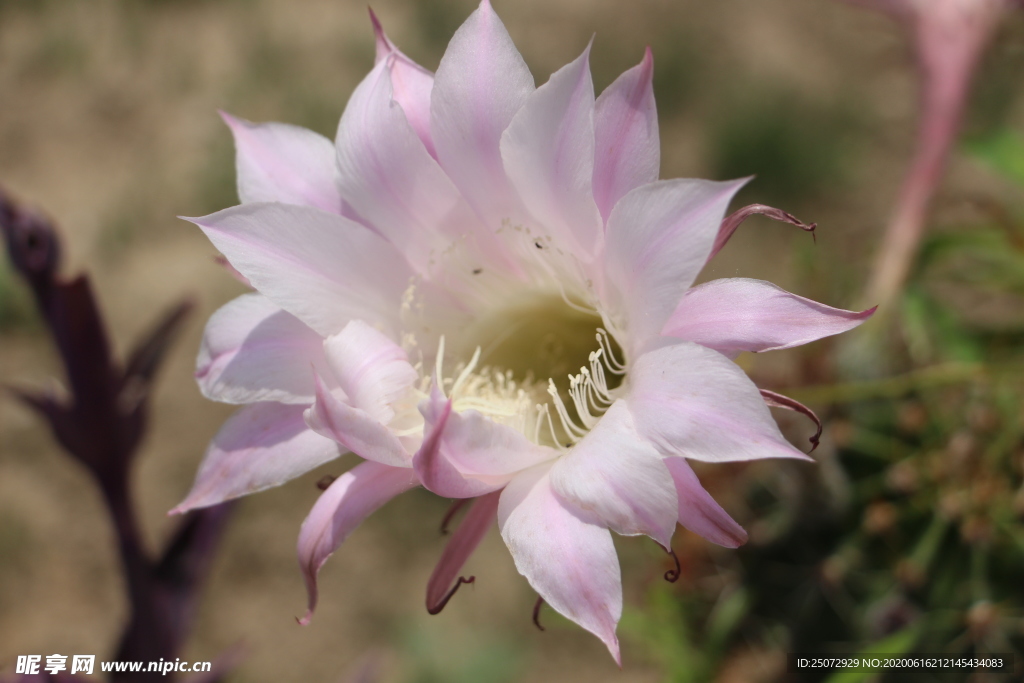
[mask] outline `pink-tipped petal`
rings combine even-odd
[[[758,389],[737,365],[720,353],[694,343],[682,341],[644,353],[634,362],[629,375],[629,392],[626,398],[639,434],[653,444],[662,454],[712,462],[738,461],[773,457],[810,458],[784,440]]]
[[[739,547],[747,541],[747,533],[710,495],[703,487],[698,478],[684,458],[666,458],[665,463],[671,475],[678,495],[678,520],[680,524],[715,544],[730,548]]]
[[[645,342],[658,334],[686,291],[694,281],[705,262],[729,202],[745,181],[719,182],[685,179],[655,182],[632,190],[615,205],[608,220],[607,231],[606,272],[611,285],[608,304],[618,317],[624,318],[624,327],[628,330],[627,353],[633,354]]]
[[[648,535],[668,550],[678,516],[676,490],[660,454],[652,445],[638,436],[632,415],[623,400],[613,404],[591,431],[553,466],[550,473],[551,486],[556,493],[587,514],[592,513],[597,523],[623,535]]]
[[[316,403],[305,412],[305,419],[310,428],[319,434],[335,441],[363,458],[390,466],[409,467],[411,459],[398,437],[384,425],[364,411],[348,405],[327,388],[320,378],[316,376]]]
[[[596,143],[592,193],[603,218],[606,222],[616,202],[632,189],[658,180],[660,167],[660,141],[657,114],[652,83],[653,73],[653,59],[650,48],[646,48],[642,63],[625,72],[610,85],[595,101],[594,126]]]
[[[495,523],[500,493],[494,492],[475,499],[466,515],[446,545],[439,561],[428,582],[426,600],[426,606],[429,613],[436,614],[444,605],[451,594],[455,582],[462,568],[489,530]]]
[[[355,90],[341,118],[336,139],[339,186],[345,200],[424,273],[431,249],[438,247],[437,239],[461,201],[459,193],[420,140],[403,109],[393,105],[396,94],[392,84],[391,68],[399,57],[392,55],[373,69]]]
[[[222,117],[233,133],[236,147],[236,163],[239,200],[243,203],[264,202],[280,202],[310,206],[336,214],[343,213],[343,202],[335,182],[335,152],[330,140],[312,131],[296,126],[279,123],[256,124],[221,112]]]
[[[430,131],[430,103],[433,84],[433,74],[416,63],[398,49],[386,35],[380,22],[373,10],[369,9],[370,18],[374,28],[376,48],[375,64],[386,61],[393,90],[393,98],[403,110],[409,123],[429,153],[436,157]]]
[[[219,251],[263,294],[325,337],[338,332],[353,318],[360,318],[389,330],[398,327],[398,311],[411,273],[407,263],[393,246],[364,226],[342,217],[312,208],[276,203],[256,203],[230,208],[205,217],[187,219],[199,226]]]
[[[244,495],[276,486],[301,475],[339,456],[340,451],[336,443],[311,431],[303,420],[303,406],[267,402],[249,405],[236,412],[222,427],[209,446],[192,488],[186,498],[170,512],[176,514],[216,504]]]
[[[758,352],[790,348],[853,329],[869,318],[875,309],[857,312],[838,309],[792,294],[769,282],[742,278],[728,278],[708,282],[688,290],[662,330],[662,334],[694,342],[730,354],[746,351]]]
[[[317,500],[300,529],[297,549],[299,562],[306,584],[308,596],[308,611],[300,622],[304,625],[309,623],[318,600],[317,575],[328,558],[363,520],[395,496],[418,485],[412,469],[391,467],[374,462],[363,462],[337,478]]]
[[[452,409],[451,401],[443,396],[435,383],[432,388],[430,397],[421,403],[420,410],[425,420],[423,444],[413,457],[412,465],[424,487],[440,496],[454,498],[467,498],[476,497],[499,489],[510,477],[481,477],[465,475],[453,463],[450,456],[453,446],[456,450],[462,445],[458,438],[449,440],[446,432],[449,423],[458,421],[459,417]]]
[[[327,360],[341,388],[348,397],[350,405],[365,412],[374,419],[383,424],[389,423],[396,414],[390,405],[418,379],[418,372],[409,364],[406,352],[385,335],[361,320],[353,320],[340,333],[327,339],[323,345]]]
[[[195,375],[203,395],[210,399],[227,403],[244,404],[266,401],[310,405],[313,401],[315,389],[310,367],[326,370],[322,338],[306,325],[259,294],[249,292],[224,305],[208,321],[198,355]]]
[[[486,0],[454,34],[436,72],[431,99],[431,129],[439,161],[466,199],[480,214],[492,230],[500,227],[502,219],[510,217],[517,209],[517,203],[504,169],[499,148],[501,136],[534,88],[533,77],[504,26]]]
[[[603,222],[594,199],[593,186],[595,145],[594,130],[594,89],[589,67],[589,45],[581,56],[552,75],[549,81],[532,93],[501,137],[501,152],[505,169],[524,205],[537,222],[538,229],[550,232],[560,245],[587,260],[599,249]]]
[[[619,645],[615,630],[622,613],[622,594],[619,564],[610,533],[606,528],[587,522],[556,494],[550,484],[547,467],[542,465],[520,474],[502,490],[498,511],[498,521],[502,536],[512,555],[517,569],[527,580],[531,586],[553,609],[595,635],[605,643],[616,662],[621,665]]]

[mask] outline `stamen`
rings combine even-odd
[[[471,500],[470,498],[456,499],[443,518],[440,529],[442,535],[448,535],[448,527],[451,521],[457,513],[465,504]]]
[[[673,558],[676,568],[667,570],[664,575],[665,580],[671,583],[675,583],[681,577],[681,565],[678,557],[673,549],[669,549],[668,554]]]
[[[471,584],[475,582],[475,576],[470,576],[468,579],[460,576],[457,580],[455,584],[439,603],[432,608],[428,608],[428,614],[435,615],[440,613],[457,591],[462,584]]]
[[[443,361],[445,346],[445,338],[443,334],[439,340],[435,368],[435,376],[437,381],[441,383],[443,376]]]
[[[539,595],[533,609],[532,618],[533,622],[538,629],[543,632],[546,630],[540,623],[539,618],[541,608],[544,604],[545,600],[541,597]]]
[[[461,387],[463,383],[476,367],[481,355],[481,349],[478,345],[470,361],[458,376],[453,385],[451,391],[451,395],[454,395]]]
[[[596,337],[598,342],[606,357],[606,364],[611,372],[618,375],[625,374],[626,370],[625,364],[617,359],[612,352],[611,345],[611,340],[607,331],[602,328],[598,328]]]
[[[338,478],[334,475],[328,474],[319,479],[316,483],[316,486],[319,490],[324,491]]]
[[[552,396],[555,408],[563,428],[571,442],[576,443],[586,434],[586,430],[582,429],[574,424],[568,414],[565,406],[556,388],[553,380],[549,379],[548,393]]]

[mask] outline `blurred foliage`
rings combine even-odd
[[[734,178],[755,175],[757,195],[762,203],[790,205],[813,198],[825,189],[841,181],[842,169],[849,164],[847,140],[851,124],[847,114],[839,108],[809,101],[797,94],[778,89],[768,90],[753,87],[738,91],[745,93],[719,105],[723,110],[713,120],[711,160],[713,178]]]
[[[436,629],[416,628],[409,631],[404,638],[403,657],[413,671],[402,679],[408,683],[510,683],[518,679],[522,652],[514,644],[504,640],[489,639],[478,634],[473,639],[473,646],[462,656],[455,658],[446,655],[452,651],[443,644]]]
[[[16,279],[6,258],[0,261],[0,331],[6,331],[35,324],[35,317],[32,311],[32,305],[25,287]]]

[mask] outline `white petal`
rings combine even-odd
[[[603,223],[593,196],[594,153],[594,90],[589,68],[589,46],[581,56],[552,75],[549,81],[535,91],[518,112],[501,138],[501,152],[505,168],[525,207],[539,224],[539,229],[548,231],[560,244],[582,258],[590,257],[597,252]]]
[[[407,119],[405,112],[394,100],[389,68],[397,58],[393,55],[376,65],[355,90],[340,121],[336,142],[341,194],[359,215],[369,222],[407,257],[417,269],[425,273],[432,251],[440,251],[443,246],[442,232],[453,220],[461,202],[458,191],[428,152]]]
[[[418,379],[418,373],[409,363],[405,351],[379,331],[360,320],[354,320],[348,324],[342,332],[327,339],[323,346],[327,360],[341,388],[348,397],[349,403],[383,424],[389,423],[396,415],[390,405]]]
[[[657,115],[652,84],[653,59],[649,47],[641,64],[625,72],[598,97],[595,106],[594,124],[596,142],[594,172],[594,198],[605,221],[620,198],[637,187],[656,181],[659,175],[660,163],[660,141]]]
[[[626,319],[623,325],[628,334],[629,354],[634,354],[645,341],[659,334],[666,321],[707,260],[719,226],[732,197],[745,181],[721,182],[687,179],[677,179],[652,183],[631,191],[616,204],[609,218],[607,228],[606,272],[612,287],[607,304],[615,316]]]
[[[311,208],[275,203],[256,203],[230,208],[205,217],[188,219],[199,226],[235,269],[242,273],[258,291],[326,337],[338,332],[353,318],[360,318],[390,331],[396,330],[402,294],[407,288],[411,273],[403,257],[382,238],[363,226],[345,218]]]
[[[853,329],[873,314],[874,309],[858,312],[837,309],[790,293],[769,282],[739,278],[726,278],[705,283],[688,291],[664,327],[663,334],[698,343],[731,355],[743,351],[757,352],[790,348]]]
[[[502,23],[488,2],[484,0],[454,35],[436,71],[431,103],[431,128],[439,161],[466,199],[480,214],[492,229],[499,227],[502,219],[509,217],[516,211],[516,200],[504,170],[499,149],[501,135],[534,88],[533,77]]]
[[[622,613],[622,596],[619,564],[610,533],[606,528],[585,521],[557,496],[550,485],[547,466],[542,465],[521,474],[511,481],[501,494],[498,512],[498,521],[502,536],[511,553],[518,571],[527,579],[531,586],[553,609],[597,636],[605,643],[617,663],[621,664],[619,645],[615,630]]]
[[[336,214],[343,213],[343,203],[335,181],[336,175],[335,152],[331,141],[315,132],[296,126],[279,123],[256,124],[221,112],[221,116],[231,129],[235,139],[238,192],[241,203],[266,202],[280,202],[310,206]]]
[[[244,404],[265,401],[311,405],[314,395],[313,368],[328,369],[323,352],[323,340],[317,333],[258,293],[249,293],[232,300],[213,314],[207,324],[197,360],[196,378],[203,395],[210,399],[227,403]]]
[[[454,498],[472,498],[498,490],[508,481],[509,476],[478,477],[464,474],[455,466],[450,457],[451,449],[446,442],[445,433],[449,420],[457,415],[452,409],[451,402],[442,396],[436,385],[431,391],[431,398],[422,402],[420,408],[425,420],[424,439],[420,448],[413,457],[413,467],[424,487],[440,496]]]
[[[556,492],[586,513],[593,513],[600,524],[624,535],[648,535],[668,550],[678,517],[678,501],[672,478],[657,449],[638,435],[630,411],[622,400],[613,404],[592,430],[553,466],[550,474],[551,484]]]
[[[418,485],[412,469],[391,467],[373,462],[363,462],[337,478],[318,499],[300,529],[297,550],[308,593],[308,611],[300,623],[308,624],[318,600],[317,575],[328,558],[363,520],[395,496]]]
[[[634,417],[638,433],[653,444],[662,454],[712,462],[737,461],[773,457],[809,458],[784,439],[757,388],[738,366],[720,353],[691,342],[680,342],[648,352],[637,359],[630,370],[627,402]]]
[[[363,458],[386,465],[400,467],[410,467],[411,457],[406,451],[398,437],[384,425],[364,411],[347,404],[327,388],[317,376],[315,404],[303,415],[309,427],[319,434],[335,441]]]
[[[301,475],[339,456],[341,452],[336,443],[311,431],[303,420],[304,407],[275,403],[257,403],[242,408],[224,424],[209,446],[192,489],[186,497],[171,513],[175,514],[211,505],[276,486]]]

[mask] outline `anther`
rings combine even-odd
[[[428,607],[428,614],[435,615],[440,613],[457,591],[462,584],[471,584],[475,582],[475,576],[470,576],[468,579],[460,576],[457,580],[455,584],[439,603],[433,607]]]
[[[316,486],[319,490],[324,491],[338,478],[334,475],[329,474],[324,476],[316,482]]]

